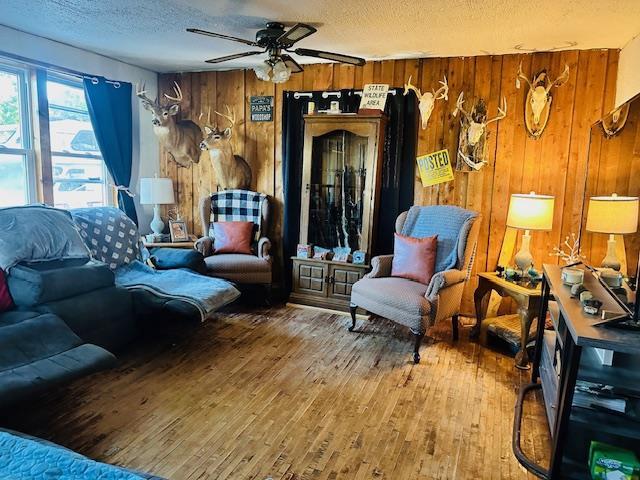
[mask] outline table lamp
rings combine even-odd
[[[552,229],[553,221],[554,197],[547,195],[538,195],[533,192],[529,194],[512,194],[510,201],[506,225],[511,227],[525,230],[522,239],[521,247],[519,251],[515,256],[514,260],[519,269],[524,272],[533,264],[533,258],[530,251],[531,230],[547,231]]]
[[[154,216],[150,226],[154,234],[158,235],[162,234],[165,226],[160,214],[160,205],[165,204],[174,204],[175,200],[172,180],[169,178],[158,178],[157,175],[153,178],[141,178],[140,182],[140,203],[154,205]]]
[[[601,264],[604,267],[620,270],[621,265],[616,254],[616,245],[615,234],[628,234],[637,232],[638,222],[638,214],[639,206],[638,197],[619,196],[614,193],[610,196],[601,196],[591,197],[589,201],[586,228],[588,232],[609,234],[607,253]]]

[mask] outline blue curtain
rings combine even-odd
[[[84,78],[84,89],[87,106],[98,144],[107,168],[117,186],[129,188],[130,184],[132,167],[132,84],[124,82],[119,82],[115,84],[108,82],[102,77],[94,77],[98,79]],[[133,199],[126,190],[119,188],[118,193],[119,207],[137,224],[137,216]]]

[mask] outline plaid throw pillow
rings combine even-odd
[[[217,222],[223,222],[234,221],[245,222],[252,221],[256,227],[255,240],[259,239],[261,235],[262,205],[267,199],[266,195],[262,193],[244,190],[227,190],[211,194],[211,211],[209,235],[214,239],[213,224]]]

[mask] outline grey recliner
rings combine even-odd
[[[458,237],[456,267],[435,273],[428,285],[403,278],[391,277],[393,255],[383,255],[372,258],[372,271],[352,286],[351,305],[352,326],[348,329],[353,332],[356,322],[356,311],[359,307],[379,316],[386,318],[409,328],[415,337],[414,362],[418,364],[420,360],[419,349],[426,330],[442,319],[452,318],[454,341],[458,336],[458,317],[465,283],[469,279],[475,255],[477,241],[480,225],[480,214],[468,220],[472,223],[460,232],[466,232],[466,240]],[[437,206],[439,207],[412,207],[421,208],[425,212],[436,211],[441,214],[449,209],[463,210],[458,207]],[[396,220],[396,233],[402,233],[408,212],[403,212]]]
[[[266,235],[269,225],[269,203],[268,198],[265,194],[244,190],[227,190],[214,193],[201,199],[199,206],[202,230],[205,236],[197,240],[195,247],[205,258],[205,262],[208,275],[225,279],[241,284],[255,284],[262,285],[270,289],[272,281],[272,259],[270,255],[271,242]],[[225,221],[252,221],[256,227],[253,255],[231,253],[215,254],[215,241],[212,229],[212,223]]]

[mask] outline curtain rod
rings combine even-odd
[[[329,98],[330,96],[334,96],[340,99],[342,95],[341,91],[325,91],[321,93],[323,98]],[[310,92],[294,92],[294,98],[298,99],[302,97],[307,97],[311,98],[313,94]],[[394,88],[388,90],[387,94],[396,95],[396,89]],[[354,95],[362,95],[362,90],[358,90],[353,92]]]
[[[97,84],[100,80],[95,76],[86,74],[75,70],[41,61],[35,60],[25,57],[0,50],[0,56],[35,67],[42,68],[59,73],[60,73],[78,78],[91,80],[93,84]],[[116,88],[120,88],[121,82],[113,80],[105,79],[106,83],[112,84]]]

